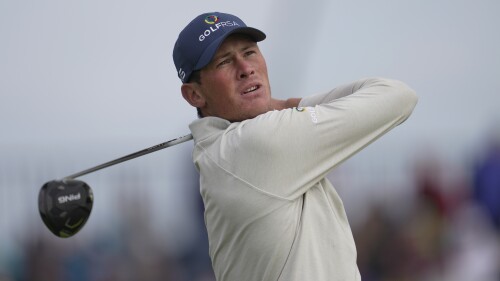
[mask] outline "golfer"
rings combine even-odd
[[[185,100],[198,110],[199,119],[189,125],[194,138],[193,162],[200,174],[200,190],[205,206],[205,218],[209,242],[209,253],[217,281],[265,281],[270,280],[301,281],[361,280],[356,261],[356,248],[343,204],[335,189],[325,177],[335,167],[407,119],[418,101],[415,93],[402,82],[379,78],[365,79],[339,86],[324,94],[279,100],[272,98],[266,63],[257,43],[267,37],[260,30],[246,26],[242,19],[230,14],[214,12],[197,16],[180,33],[173,50],[173,57],[178,75],[182,82],[181,91]]]

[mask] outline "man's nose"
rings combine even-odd
[[[255,74],[255,69],[252,63],[244,59],[239,59],[237,63],[238,67],[238,77],[239,79],[243,79]]]

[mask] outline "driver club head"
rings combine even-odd
[[[93,194],[89,185],[82,181],[71,179],[64,179],[50,181],[44,184],[40,190],[39,194],[38,203],[39,211],[43,221],[50,231],[55,235],[62,238],[70,237],[77,233],[85,224],[90,215],[93,204]]]

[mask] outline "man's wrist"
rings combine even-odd
[[[301,98],[290,98],[286,100],[282,100],[274,99],[272,101],[272,108],[275,110],[281,110],[289,108],[297,107],[301,100]]]
[[[298,107],[301,100],[301,98],[290,98],[286,100],[286,108],[291,108]]]

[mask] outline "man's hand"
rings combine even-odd
[[[301,100],[301,98],[290,98],[286,100],[271,99],[271,110],[281,110],[289,108],[297,107],[299,104]]]

